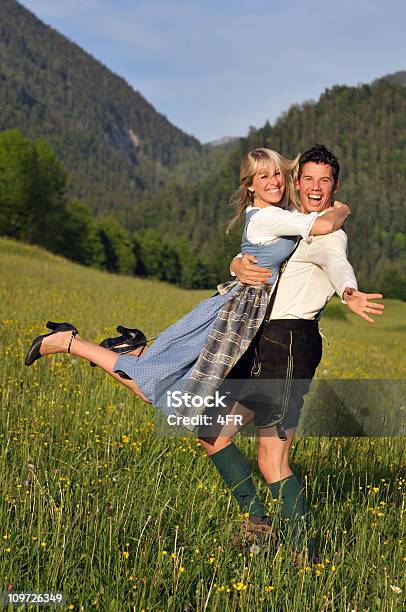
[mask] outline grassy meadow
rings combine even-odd
[[[96,368],[67,355],[45,358],[26,369],[23,358],[34,336],[43,332],[46,319],[74,322],[83,337],[97,342],[113,334],[117,323],[139,327],[152,337],[212,293],[208,291],[186,291],[158,282],[115,276],[81,267],[37,249],[0,238],[1,405],[0,486],[0,590],[65,591],[64,610],[227,611],[400,611],[405,609],[406,538],[405,527],[406,497],[405,438],[296,438],[293,450],[293,469],[306,484],[314,536],[321,562],[315,567],[293,565],[290,545],[281,548],[276,556],[270,547],[251,550],[235,542],[241,521],[237,506],[193,437],[166,439],[155,435],[154,411]],[[385,315],[372,326],[352,315],[343,316],[345,307],[335,301],[320,324],[328,340],[317,376],[329,378],[406,378],[406,304],[386,299]],[[255,465],[256,440],[242,437],[236,442]],[[277,507],[268,494],[269,510],[277,522]],[[256,481],[264,497],[268,491],[256,471]]]

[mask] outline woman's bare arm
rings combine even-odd
[[[324,235],[336,231],[341,228],[344,222],[351,212],[348,206],[340,202],[335,202],[331,208],[326,210],[323,215],[319,216],[315,221],[310,232],[313,235]]]

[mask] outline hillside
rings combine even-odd
[[[134,204],[141,193],[158,186],[181,159],[200,155],[201,146],[198,141],[175,127],[123,79],[117,76],[79,47],[42,22],[15,0],[1,0],[0,8],[0,131],[17,127],[29,138],[44,137],[54,146],[69,172],[71,193],[90,204],[95,213],[101,210],[123,208]]]
[[[402,85],[406,85],[406,71],[398,71],[396,72],[382,77],[382,79],[386,80],[389,82],[398,84]]]
[[[14,352],[22,352],[34,330],[40,330],[47,319],[72,320],[87,338],[94,340],[110,335],[118,323],[143,329],[148,336],[154,336],[183,316],[201,301],[209,297],[214,292],[205,290],[183,290],[168,283],[119,275],[92,269],[71,262],[39,247],[0,237],[0,268],[4,271],[0,280],[0,318],[5,326],[17,323],[25,331],[15,338]],[[388,379],[404,378],[406,365],[403,358],[406,329],[401,323],[406,317],[406,304],[396,300],[385,300],[385,313],[372,326],[351,313],[337,299],[333,299],[323,313],[322,326],[330,344],[324,343],[324,357],[318,371],[318,378],[380,378],[383,371]],[[350,351],[355,360],[337,358]],[[19,278],[19,286],[10,292],[15,278]],[[391,368],[384,370],[389,355],[391,360]],[[368,354],[367,347],[373,352],[373,360]],[[385,344],[385,351],[377,350]],[[18,317],[14,312],[17,303]],[[94,308],[96,298],[99,308]],[[358,370],[355,377],[354,364]]]
[[[148,337],[152,337],[177,320],[200,301],[210,296],[213,291],[187,291],[170,284],[154,280],[134,278],[91,269],[55,255],[39,247],[0,237],[0,267],[3,272],[0,282],[0,294],[2,298],[2,321],[5,325],[5,319],[17,319],[13,305],[23,301],[26,305],[25,310],[18,313],[19,325],[35,326],[41,328],[46,319],[74,320],[83,334],[93,340],[101,339],[113,333],[118,323],[143,329]],[[19,278],[19,286],[13,291],[9,291],[13,278]],[[23,341],[20,337],[17,342],[18,346]],[[5,293],[10,297],[5,299]],[[28,309],[29,303],[33,307]],[[78,304],[82,305],[79,311]]]

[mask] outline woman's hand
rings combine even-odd
[[[341,212],[347,211],[349,216],[351,213],[349,206],[342,202],[338,201],[334,201],[333,204],[333,208],[338,209],[343,209],[343,211]]]
[[[235,257],[231,263],[230,269],[236,276],[239,281],[245,284],[256,286],[267,281],[272,274],[269,269],[260,267],[256,264],[257,260],[255,256],[248,254],[246,254],[241,257]]]

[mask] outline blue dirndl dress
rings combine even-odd
[[[203,394],[207,395],[208,390],[207,383],[212,391],[219,386],[224,378],[248,347],[263,321],[268,304],[269,288],[249,286],[233,280],[218,286],[219,294],[211,297],[198,304],[193,310],[160,334],[149,349],[139,357],[125,354],[118,357],[114,367],[114,372],[123,372],[133,380],[152,404],[167,415],[175,413],[172,408],[168,408],[167,399],[168,391],[184,387],[192,380],[194,394],[198,393],[200,384]],[[277,279],[281,263],[292,253],[298,240],[297,236],[281,237],[270,245],[256,245],[247,240],[247,228],[251,218],[259,209],[253,209],[246,213],[246,220],[243,234],[241,252],[254,254],[258,259],[258,265],[272,269],[272,276],[267,280],[267,285],[274,285]],[[224,338],[231,340],[232,352],[224,358]],[[208,350],[211,341],[215,343],[215,349]],[[222,356],[221,365],[215,360],[218,355]]]

